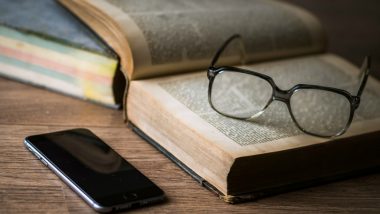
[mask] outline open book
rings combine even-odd
[[[288,89],[298,83],[316,84],[344,89],[354,94],[358,86],[359,69],[338,56],[326,53],[326,39],[321,26],[317,19],[307,12],[289,4],[277,1],[252,0],[224,1],[217,0],[205,1],[188,0],[169,2],[164,0],[150,1],[135,1],[107,0],[77,1],[61,0],[62,4],[84,21],[112,47],[120,57],[122,69],[129,82],[125,97],[125,116],[135,127],[136,131],[193,176],[228,202],[239,202],[286,190],[341,177],[356,172],[377,167],[380,163],[379,144],[380,134],[380,83],[373,78],[369,79],[353,122],[347,133],[337,138],[319,138],[304,134],[296,128],[284,104],[276,101],[255,121],[245,121],[228,118],[213,111],[207,100],[207,90],[208,82],[206,70],[214,53],[227,38],[236,33],[242,35],[248,63],[242,67],[272,76],[281,89]],[[231,49],[222,56],[220,65],[237,65],[240,61],[239,50]]]

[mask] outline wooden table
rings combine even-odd
[[[232,205],[227,204],[201,186],[158,151],[140,138],[123,124],[121,111],[109,109],[97,105],[1,78],[0,79],[0,213],[10,213],[18,212],[22,213],[43,212],[57,213],[78,212],[93,212],[91,208],[23,146],[23,138],[29,135],[78,127],[89,128],[104,140],[113,148],[151,179],[165,191],[169,199],[167,203],[151,207],[136,210],[136,212],[212,212],[217,211],[230,212],[284,212],[327,211],[380,212],[380,174],[370,175],[287,193],[244,204]]]
[[[110,109],[41,89],[0,78],[0,213],[33,213],[38,212],[61,213],[75,212],[90,213],[94,211],[22,145],[24,137],[29,135],[78,127],[89,128],[157,184],[166,192],[168,199],[166,203],[133,211],[138,212],[194,212],[212,212],[281,213],[290,212],[294,213],[317,212],[349,212],[380,213],[380,174],[373,174],[291,192],[263,199],[253,202],[235,205],[230,205],[225,203],[210,192],[199,185],[188,175],[155,149],[136,135],[122,122],[122,112]],[[345,57],[355,60],[355,55],[346,50],[337,48],[336,52],[341,51]],[[380,39],[374,34],[372,40],[367,39],[364,43],[376,42]],[[319,15],[328,20],[328,16],[321,11]],[[346,40],[340,46],[346,45]],[[375,63],[380,64],[378,59]],[[380,76],[378,71],[375,75]]]

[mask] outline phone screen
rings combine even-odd
[[[163,191],[156,186],[156,185],[130,164],[111,148],[89,130],[85,129],[76,129],[65,131],[27,137],[26,139],[33,147],[77,186],[100,205],[106,207],[111,207],[118,204],[123,204],[127,202],[141,200],[154,197],[163,196]]]

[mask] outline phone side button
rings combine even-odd
[[[31,152],[39,159],[41,159],[41,156],[37,153],[33,151]]]
[[[48,166],[47,162],[45,160],[41,159],[40,159],[43,164],[47,166]]]

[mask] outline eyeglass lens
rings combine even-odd
[[[325,90],[311,89],[301,89],[294,92],[290,100],[290,105],[292,113],[299,126],[303,128],[305,131],[322,136],[334,136],[344,130],[349,121],[351,108],[350,101],[344,96],[338,93]]]
[[[212,86],[211,95],[211,101],[214,108],[219,112],[225,115],[244,119],[248,119],[263,110],[272,97],[272,86],[265,80],[256,76],[238,72],[234,72],[226,70],[218,74],[215,78]]]

